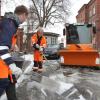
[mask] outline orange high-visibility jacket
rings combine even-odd
[[[9,72],[9,68],[1,58],[0,60],[0,78],[8,78]]]
[[[3,78],[8,78],[8,75],[12,75],[12,73],[7,64],[1,59],[0,60],[0,76],[1,80]],[[12,45],[15,45],[16,44],[16,40],[15,36],[13,36],[12,41]],[[12,79],[11,78],[11,80],[12,80]]]
[[[43,60],[43,56],[39,50],[34,50],[33,54],[34,52],[34,61],[42,61]],[[42,36],[42,38],[40,44],[41,47],[46,47],[46,42],[47,44],[45,36]],[[32,44],[37,43],[38,40],[36,32],[32,37],[31,39],[32,43]]]

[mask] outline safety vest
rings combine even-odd
[[[42,38],[40,42],[40,46],[46,47],[46,40],[45,36],[42,36]],[[32,37],[31,39],[32,43],[32,44],[37,43],[38,39],[36,32]]]

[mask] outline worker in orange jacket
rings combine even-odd
[[[32,36],[32,45],[34,49],[33,51],[34,55],[34,62],[33,71],[35,71],[42,72],[43,70],[43,51],[46,46],[46,39],[44,35],[43,37],[43,30],[40,26],[36,33]]]
[[[14,13],[11,12],[5,13],[4,17],[0,21],[0,96],[2,95],[4,91],[6,91],[7,97],[8,100],[17,100],[17,98],[15,88],[16,78],[22,74],[22,70],[18,67],[16,65],[11,56],[10,51],[12,51],[14,48],[15,42],[16,44],[16,39],[17,35],[16,32],[20,24],[22,24],[26,19],[28,15],[28,11],[26,7],[22,5],[16,7]]]
[[[15,89],[15,83],[17,82],[16,77],[13,73],[12,71],[3,59],[0,58],[0,97],[5,89],[7,96],[8,100],[17,100]],[[12,38],[12,47],[9,51],[9,52],[12,51],[13,51],[15,44],[16,46],[17,36],[17,31],[16,33]],[[22,73],[19,67],[17,72],[19,73]],[[2,50],[1,49],[3,48],[0,48],[1,52]],[[6,50],[5,48],[4,50]]]

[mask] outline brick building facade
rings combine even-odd
[[[83,5],[81,9],[78,11],[78,15],[76,17],[78,23],[88,23],[93,24],[96,28],[96,36],[95,34],[96,38],[96,46],[99,50],[100,48],[100,38],[99,40],[100,36],[100,0],[89,0],[91,1],[87,4]]]
[[[86,3],[85,5],[83,5],[81,9],[78,11],[78,15],[76,17],[78,23],[87,23],[88,21],[88,13],[87,15],[88,10],[87,7],[88,7]]]

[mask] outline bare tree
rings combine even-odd
[[[32,1],[32,5],[30,6],[31,18],[32,16],[35,20],[34,19],[34,23],[36,22],[38,24],[37,27],[40,26],[45,26],[46,28],[47,24],[51,24],[54,25],[56,23],[60,23],[64,21],[65,17],[65,15],[68,15],[70,11],[69,9],[71,8],[69,8],[70,6],[69,7],[70,3],[69,0],[30,0]]]
[[[30,6],[30,13],[28,25],[30,31],[30,25],[31,27],[34,26],[34,28],[39,26],[45,26],[45,27],[49,24],[55,25],[53,24],[58,23],[64,22],[66,17],[65,16],[69,14],[70,10],[70,0],[29,0],[31,2],[28,3],[32,4]],[[16,6],[19,1],[20,2],[24,1],[23,2],[29,1],[27,0],[18,0],[18,2],[17,1],[15,0],[0,0],[4,2],[3,4],[7,4],[6,5],[10,3],[8,2],[12,2],[14,4],[13,7]],[[11,9],[11,6],[8,5],[7,7],[9,8],[10,7]]]

